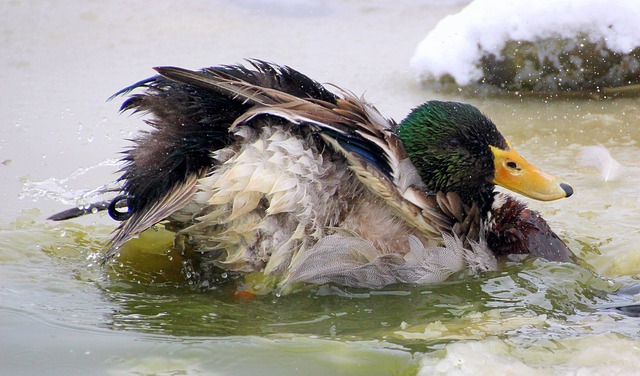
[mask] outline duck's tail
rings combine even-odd
[[[50,220],[64,220],[107,209],[114,219],[122,221],[110,243],[106,258],[113,256],[122,244],[142,231],[163,220],[186,205],[195,191],[198,179],[214,169],[216,161],[212,154],[236,141],[231,130],[241,116],[255,104],[231,90],[225,90],[224,82],[239,81],[253,88],[296,98],[311,99],[328,103],[337,101],[337,97],[317,82],[290,68],[256,60],[250,60],[251,68],[240,65],[212,67],[197,72],[168,67],[157,68],[159,75],[138,82],[116,93],[111,99],[121,95],[129,95],[122,105],[120,110],[151,115],[146,122],[151,126],[150,130],[141,132],[130,149],[124,152],[122,174],[118,180],[122,186],[120,194],[112,201],[95,203],[88,208],[74,208],[52,215]]]

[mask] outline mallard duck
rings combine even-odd
[[[115,95],[129,95],[120,110],[148,114],[151,130],[140,133],[124,157],[119,196],[83,209],[72,209],[50,217],[57,221],[105,208],[120,224],[110,242],[104,259],[112,258],[124,243],[158,223],[175,233],[175,247],[216,271],[243,273],[259,272],[280,277],[283,286],[292,282],[331,283],[357,287],[377,288],[393,283],[436,283],[465,268],[477,271],[496,269],[498,258],[518,253],[562,262],[572,261],[572,253],[541,216],[510,195],[495,192],[496,184],[531,198],[547,201],[572,196],[571,186],[531,165],[520,156],[487,117],[468,103],[429,101],[417,107],[399,124],[382,116],[371,104],[349,92],[335,88],[336,93],[292,68],[252,59],[247,65],[218,66],[195,71],[174,67],[155,67],[158,75],[131,85]]]

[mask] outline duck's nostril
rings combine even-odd
[[[564,183],[560,183],[560,187],[565,191],[566,195],[567,198],[571,196],[573,193],[573,188],[569,185]]]

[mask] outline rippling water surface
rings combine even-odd
[[[0,58],[4,73],[1,106],[4,131],[0,138],[0,178],[3,184],[0,229],[0,367],[3,374],[253,374],[358,375],[505,374],[637,374],[640,364],[640,322],[636,310],[615,308],[632,304],[640,295],[640,224],[639,99],[600,100],[480,99],[432,93],[416,84],[407,68],[413,49],[439,19],[462,8],[464,2],[329,1],[314,6],[301,1],[262,2],[248,0],[200,4],[92,2],[78,4],[7,1],[0,6],[0,37],[7,53]],[[168,234],[153,231],[129,247],[146,251],[101,268],[97,258],[115,225],[102,215],[67,223],[48,223],[45,216],[72,204],[82,188],[93,188],[114,179],[115,157],[143,122],[137,117],[117,116],[118,103],[103,101],[120,88],[151,74],[150,66],[169,64],[193,68],[239,61],[244,57],[257,57],[290,65],[323,82],[331,82],[365,95],[383,112],[398,119],[423,100],[434,98],[469,101],[483,110],[529,161],[572,182],[576,192],[570,199],[549,203],[531,202],[583,261],[576,266],[535,260],[503,265],[499,271],[476,276],[460,273],[443,284],[425,287],[391,286],[379,292],[322,286],[279,297],[271,294],[251,299],[235,299],[231,286],[207,287],[191,285],[182,273],[179,256],[163,253]],[[621,166],[611,169],[607,154]]]

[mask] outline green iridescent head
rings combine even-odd
[[[498,130],[494,123],[473,106],[455,102],[430,101],[414,109],[398,126],[397,133],[404,145],[412,162],[430,191],[457,192],[468,205],[477,202],[484,205],[490,203],[494,185],[498,184],[514,191],[539,200],[552,200],[572,195],[572,188],[567,184],[561,183],[559,179],[538,169],[519,156]]]

